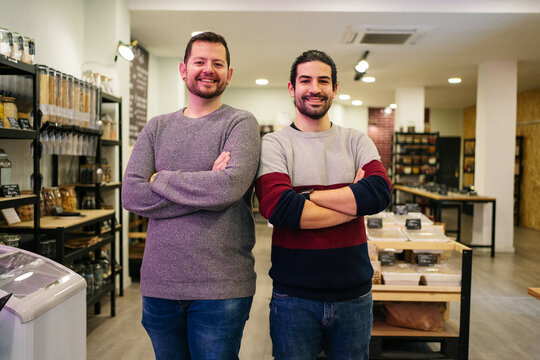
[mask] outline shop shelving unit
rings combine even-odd
[[[42,237],[53,237],[56,241],[56,253],[54,260],[64,264],[69,263],[100,250],[103,246],[110,245],[111,251],[111,272],[110,281],[97,293],[87,297],[87,306],[94,305],[96,312],[99,312],[100,299],[109,293],[111,297],[111,316],[115,316],[116,274],[120,275],[120,283],[123,287],[122,273],[115,268],[114,261],[116,254],[116,233],[119,232],[119,243],[122,247],[121,224],[116,224],[116,210],[79,210],[83,217],[61,218],[50,216],[40,217],[40,193],[42,184],[38,181],[33,181],[33,195],[24,195],[14,198],[0,198],[0,209],[29,205],[34,205],[34,220],[1,227],[0,232],[16,234],[32,234],[32,241],[23,241],[20,246],[37,253],[39,249],[39,242]],[[41,115],[39,111],[39,83],[37,75],[37,65],[29,65],[4,56],[0,54],[0,76],[9,75],[23,76],[32,79],[32,98],[33,130],[24,130],[0,128],[0,144],[3,140],[32,141],[32,175],[33,179],[39,179],[40,169],[40,132],[42,128]],[[103,239],[97,243],[85,248],[74,250],[67,250],[64,246],[65,240],[82,230],[87,234],[101,235]],[[69,131],[100,136],[101,131],[49,123],[45,125],[55,131]],[[52,184],[57,185],[59,181],[58,176],[58,156],[52,155]],[[100,184],[92,184],[92,191],[97,190],[97,199],[100,199],[99,190],[104,189],[119,189],[121,184],[115,183],[104,186]],[[117,102],[121,108],[121,99],[105,94],[100,97],[101,101],[108,102]],[[120,146],[121,141],[106,141],[102,144],[101,137],[98,146]],[[110,227],[104,232],[102,226],[108,222]],[[121,175],[121,149],[119,159],[119,167]],[[121,201],[117,210],[121,212]],[[122,286],[119,293],[122,294]]]
[[[386,358],[381,347],[382,341],[385,339],[415,342],[440,342],[442,357],[455,359],[468,359],[470,311],[471,293],[472,249],[454,241],[440,242],[415,242],[369,241],[381,249],[387,248],[409,250],[436,250],[451,251],[461,256],[461,286],[433,286],[373,285],[373,301],[402,301],[425,302],[460,302],[460,313],[458,326],[446,320],[444,330],[440,332],[433,332],[389,326],[379,319],[374,319],[370,349],[371,357],[375,359],[381,359]]]
[[[521,184],[523,167],[522,162],[523,140],[523,136],[516,136],[515,162],[514,179],[514,222],[515,226],[519,226],[520,222],[520,208],[521,188]],[[466,138],[464,141],[464,150],[463,161],[464,171],[463,186],[474,185],[474,173],[475,151],[475,138]]]
[[[31,79],[32,83],[32,113],[37,115],[38,103],[38,82],[36,74],[36,66],[27,64],[5,56],[0,54],[0,76],[5,76],[9,75],[20,76]],[[40,115],[33,117],[33,130],[25,130],[4,128],[0,128],[0,141],[5,140],[28,141],[32,141],[32,155],[31,153],[32,173],[35,175],[40,173],[39,152],[39,133],[35,129],[40,129]],[[38,242],[39,233],[38,229],[39,225],[39,201],[40,185],[39,181],[34,181],[33,188],[33,195],[25,195],[13,198],[0,198],[0,209],[4,209],[26,205],[34,205],[33,224],[35,230],[32,233],[32,239],[29,250],[36,251]]]
[[[438,161],[437,143],[438,133],[419,133],[395,132],[393,136],[392,170],[393,180],[394,183],[413,185],[417,185],[425,182],[434,181],[437,173],[439,160]]]

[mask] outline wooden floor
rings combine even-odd
[[[540,232],[516,227],[514,239],[515,253],[498,253],[492,259],[487,251],[474,250],[473,265],[469,359],[508,359],[517,360],[540,359],[540,301],[527,294],[527,287],[540,287]],[[117,301],[117,316],[113,318],[108,317],[108,304],[104,303],[101,315],[94,315],[89,311],[88,322],[87,360],[121,360],[153,359],[152,345],[140,323],[141,313],[141,304],[138,283],[133,283]],[[270,265],[270,240],[271,230],[265,222],[259,221],[257,225],[257,243],[254,249],[258,277],[257,288],[249,319],[245,328],[240,355],[240,360],[271,360],[271,343],[269,335],[268,317],[269,311],[268,305],[271,294],[271,281],[267,275]],[[462,238],[469,239],[471,220],[469,216],[464,216]],[[458,324],[459,304],[451,304],[450,319]],[[442,219],[449,222],[453,219]]]

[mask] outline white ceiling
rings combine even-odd
[[[425,87],[425,106],[433,108],[463,108],[476,104],[476,83],[478,64],[489,61],[518,61],[518,91],[540,89],[540,0],[407,0],[380,0],[376,1],[354,0],[313,1],[299,0],[250,1],[246,0],[218,1],[189,1],[155,0],[151,3],[141,0],[129,0],[132,39],[137,39],[144,48],[156,56],[181,58],[192,30],[211,30],[221,34],[227,39],[231,54],[231,66],[235,69],[230,87],[256,87],[254,81],[258,78],[267,78],[270,82],[269,86],[286,89],[291,62],[304,50],[313,49],[323,50],[332,56],[338,67],[339,92],[350,94],[352,99],[361,99],[366,106],[383,107],[394,102],[394,90],[399,87]],[[349,29],[361,29],[367,26],[398,28],[418,28],[422,34],[415,44],[393,45],[346,44],[342,40]],[[354,65],[366,50],[370,50],[368,76],[376,76],[377,82],[370,84],[354,81]],[[450,85],[446,79],[456,76],[464,78],[461,85]]]

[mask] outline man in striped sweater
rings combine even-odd
[[[372,322],[371,284],[373,272],[368,255],[363,216],[383,211],[391,202],[391,185],[374,144],[365,134],[357,130],[344,128],[331,123],[328,111],[337,92],[337,70],[333,61],[325,52],[310,50],[300,55],[292,65],[288,89],[296,107],[296,119],[290,126],[265,136],[262,140],[261,160],[256,182],[256,190],[260,205],[260,212],[274,227],[272,238],[272,266],[269,273],[273,280],[270,323],[275,359],[315,359],[322,348],[330,359],[367,359]]]

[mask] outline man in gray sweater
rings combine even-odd
[[[254,258],[251,251],[255,243],[254,223],[250,200],[253,181],[257,170],[260,148],[258,123],[252,114],[221,103],[220,98],[231,78],[230,57],[225,38],[214,33],[205,32],[191,38],[186,48],[184,60],[180,65],[180,73],[187,86],[189,101],[188,106],[176,112],[158,116],[150,120],[139,135],[124,175],[122,194],[123,205],[129,211],[149,218],[147,237],[140,281],[143,309],[142,322],[151,339],[157,359],[237,359],[244,326],[248,318],[255,289]]]

